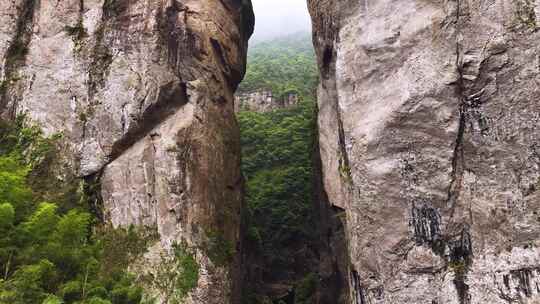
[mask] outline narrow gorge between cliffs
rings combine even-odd
[[[319,214],[319,194],[321,190],[316,127],[316,88],[318,81],[315,55],[309,32],[300,32],[256,43],[250,46],[246,75],[238,90],[236,99],[237,115],[240,124],[242,152],[242,169],[245,179],[245,218],[244,267],[245,273],[243,303],[283,303],[288,304],[315,303],[319,283],[319,265],[321,228]]]
[[[312,41],[311,24],[306,5],[299,2],[292,3],[253,1],[256,21],[255,30],[248,50],[246,74],[236,93],[235,109],[239,123],[242,152],[242,171],[245,179],[244,270],[242,304],[279,304],[344,303],[348,298],[346,277],[347,263],[343,210],[330,207],[322,182],[322,170],[319,152],[317,122],[317,88],[319,81],[317,61]],[[289,11],[280,16],[278,12],[282,6],[287,6]]]

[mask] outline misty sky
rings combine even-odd
[[[252,42],[255,42],[279,36],[293,33],[301,31],[311,31],[311,22],[307,7],[307,0],[252,0],[256,18],[255,32],[251,39]]]

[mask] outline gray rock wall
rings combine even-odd
[[[345,211],[346,235],[350,266],[345,277],[351,291],[347,302],[359,304],[376,303],[446,304],[451,303],[539,303],[540,299],[540,156],[540,47],[539,43],[540,3],[528,0],[464,1],[385,0],[381,1],[311,0],[309,4],[314,26],[314,38],[321,74],[319,93],[319,129],[324,186],[331,205]]]
[[[197,250],[196,257],[201,266],[199,286],[187,299],[188,303],[225,303],[238,302],[240,234],[241,188],[239,137],[233,107],[234,92],[244,73],[247,42],[253,28],[253,17],[249,1],[231,0],[62,0],[8,0],[0,2],[0,110],[3,120],[23,114],[43,128],[47,134],[62,133],[67,146],[66,163],[78,176],[100,176],[106,220],[117,226],[134,225],[158,230],[161,239],[149,252],[142,271],[152,272],[152,262],[176,242],[185,241]],[[216,265],[203,247],[218,233],[237,253],[228,265]],[[164,303],[169,291],[155,290]]]

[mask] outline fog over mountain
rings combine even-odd
[[[294,33],[302,31],[311,31],[311,22],[307,7],[307,2],[304,0],[252,0],[256,18],[255,32],[251,40],[252,43],[266,40],[280,36]]]

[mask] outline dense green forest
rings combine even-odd
[[[272,89],[275,96],[294,89],[299,95],[300,102],[297,106],[264,113],[243,111],[238,114],[241,131],[242,157],[242,170],[247,182],[246,197],[248,209],[247,254],[259,257],[249,260],[249,267],[262,269],[249,274],[247,286],[251,285],[244,298],[246,304],[267,303],[286,303],[305,304],[310,303],[315,288],[316,280],[311,263],[314,253],[313,248],[317,238],[317,232],[314,223],[312,177],[313,177],[312,156],[315,128],[315,89],[317,82],[317,70],[310,35],[306,33],[285,37],[256,45],[249,51],[247,76],[241,86],[242,90]],[[281,283],[295,285],[295,292],[291,299],[275,299],[265,296],[264,284]]]
[[[127,264],[135,254],[135,248],[144,248],[144,242],[133,229],[125,230],[99,227],[97,216],[88,196],[90,185],[74,178],[58,179],[51,174],[52,166],[58,149],[56,142],[62,135],[45,138],[38,128],[26,125],[24,118],[20,117],[15,123],[0,123],[0,304],[60,304],[64,303],[93,304],[136,304],[142,301],[142,289],[134,283],[134,278],[126,272]],[[99,229],[101,233],[91,233]],[[105,234],[103,229],[111,229]]]
[[[272,91],[274,95],[279,97],[290,92],[296,92],[303,96],[307,96],[311,95],[318,82],[317,74],[318,75],[315,56],[310,34],[306,33],[300,33],[292,35],[286,36],[269,41],[258,43],[250,47],[248,54],[248,62],[246,75],[239,87],[239,92],[247,92],[260,89],[268,89]]]

